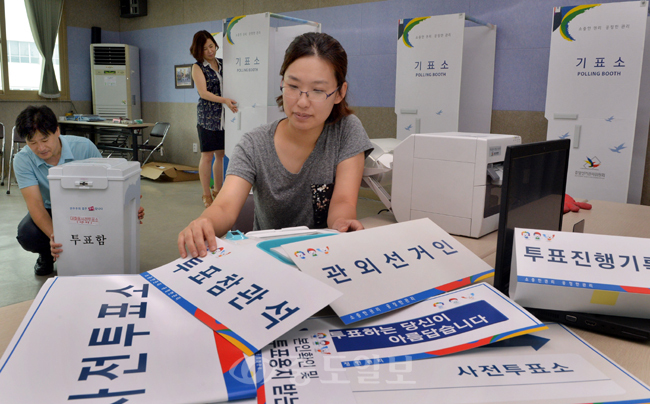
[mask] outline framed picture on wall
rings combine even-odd
[[[175,73],[175,88],[194,88],[194,83],[192,77],[192,64],[186,64],[182,65],[174,65]]]

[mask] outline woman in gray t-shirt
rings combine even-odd
[[[222,189],[214,203],[197,219],[180,232],[178,239],[179,252],[183,258],[187,257],[186,249],[193,257],[206,255],[205,240],[211,252],[217,249],[215,238],[223,235],[231,228],[238,216],[252,187],[255,199],[255,229],[267,229],[305,225],[311,227],[327,227],[343,232],[364,229],[356,217],[356,207],[365,158],[372,150],[371,143],[359,120],[353,115],[345,100],[348,84],[345,80],[347,69],[347,56],[340,43],[330,36],[322,33],[307,33],[295,38],[287,50],[280,73],[282,77],[282,95],[276,100],[288,117],[248,132],[235,148]]]

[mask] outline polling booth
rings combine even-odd
[[[640,204],[650,115],[650,55],[647,45],[648,1],[631,1],[608,4],[597,4],[554,8],[545,114],[548,121],[547,140],[566,138],[572,140],[567,183],[567,193],[583,198]]]
[[[496,42],[496,26],[477,20],[463,13],[455,14],[405,19],[399,21],[397,48],[395,111],[397,118],[397,139],[403,140],[411,134],[445,132],[463,132],[490,133]],[[465,26],[468,20],[481,26]]]
[[[67,163],[49,168],[49,176],[53,224],[56,243],[62,244],[63,252],[57,260],[58,276],[100,274],[136,274],[140,273],[138,210],[140,206],[140,167],[137,161],[132,162],[121,158],[92,158]]]
[[[275,100],[281,93],[281,78],[279,74],[286,49],[295,37],[306,32],[320,32],[321,27],[320,23],[304,20],[267,12],[258,14],[233,17],[224,20],[223,47],[224,97],[233,99],[237,102],[238,112],[233,114],[227,107],[225,111],[225,155],[229,157],[243,134],[259,126],[283,117],[284,113],[280,111]]]

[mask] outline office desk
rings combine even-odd
[[[585,232],[600,234],[623,235],[648,238],[650,234],[650,229],[647,225],[650,221],[650,206],[632,205],[600,201],[592,201],[593,209],[589,211],[571,212],[565,215],[563,221],[563,228],[571,229],[574,223],[585,218]],[[593,333],[588,331],[571,328],[576,334],[645,383],[650,385],[650,342],[644,343],[630,341]],[[15,332],[32,303],[32,300],[0,308],[0,352],[4,352]],[[463,237],[455,237],[463,244],[493,267],[496,247],[497,231],[478,239],[474,239]],[[396,222],[391,213],[384,213],[360,220],[368,228]],[[44,337],[45,344],[48,338]]]
[[[133,152],[133,161],[139,161],[139,145],[138,137],[142,135],[144,129],[156,125],[151,123],[145,123],[139,124],[113,123],[108,121],[91,122],[60,120],[58,121],[62,135],[71,134],[74,132],[92,135],[91,140],[97,144],[97,135],[106,134],[111,134],[120,133],[130,135],[131,139],[131,148],[117,147],[102,147],[106,150],[125,151]]]
[[[574,224],[585,218],[584,233],[650,238],[650,206],[626,204],[603,201],[589,201],[594,207],[590,210],[581,210],[577,212],[569,212],[563,216],[563,231],[571,231]],[[650,342],[643,343],[624,340],[571,327],[572,331],[605,355],[650,386]],[[497,232],[495,231],[478,239],[474,239],[460,236],[453,236],[461,243],[494,268],[496,256]],[[385,212],[378,215],[360,220],[366,228],[370,228],[397,222],[391,212]],[[490,284],[493,278],[489,279]]]

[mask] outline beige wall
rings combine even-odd
[[[164,152],[164,156],[154,155],[151,160],[157,161],[170,162],[192,166],[198,166],[200,154],[192,152],[192,143],[199,143],[196,125],[196,109],[197,105],[192,103],[175,103],[143,102],[142,106],[143,118],[148,122],[169,122],[171,126],[165,141]]]
[[[374,0],[147,0],[148,14],[146,18],[120,18],[120,31],[127,31],[209,21],[213,21],[235,16],[271,12],[277,13],[362,3],[370,2]]]
[[[120,0],[65,0],[64,5],[64,11],[66,18],[66,25],[81,28],[90,28],[94,26],[100,27],[104,30],[117,32],[120,31],[120,21],[119,12]]]

